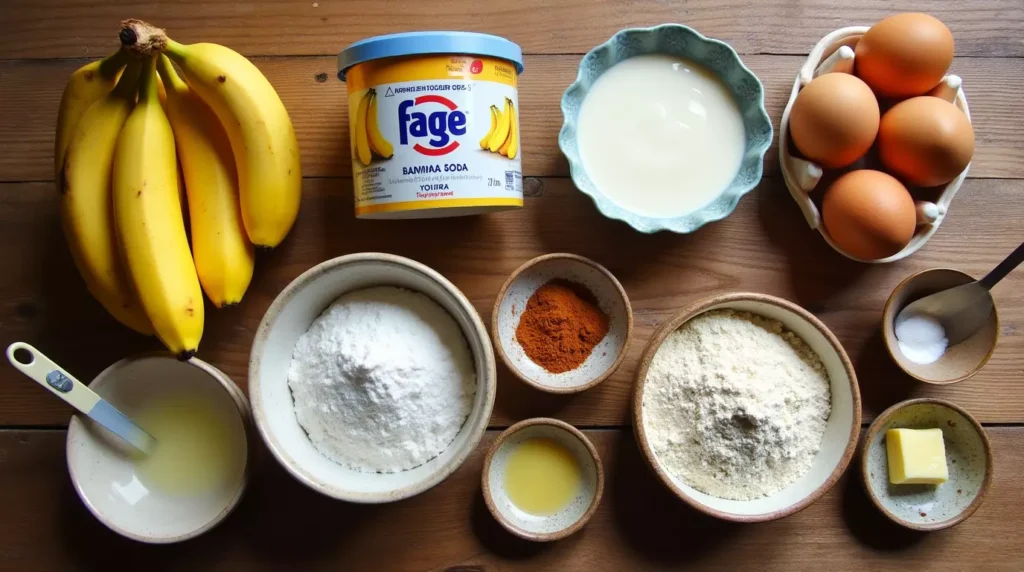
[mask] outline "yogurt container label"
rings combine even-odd
[[[395,218],[405,216],[445,216],[506,209],[523,206],[516,67],[503,59],[472,56],[424,55],[368,61],[354,66],[347,73],[356,216],[367,218]],[[442,209],[432,213],[421,212],[430,209]]]

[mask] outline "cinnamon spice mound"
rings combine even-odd
[[[530,359],[551,373],[563,373],[575,369],[584,363],[595,347],[609,332],[609,318],[595,303],[593,295],[583,287],[570,282],[557,280],[543,285],[529,298],[516,330],[516,338]]]

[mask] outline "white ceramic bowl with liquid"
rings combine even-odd
[[[475,308],[452,283],[427,266],[403,257],[378,253],[359,253],[328,260],[303,273],[284,289],[268,309],[257,332],[250,355],[249,374],[249,392],[256,426],[274,457],[299,481],[322,494],[345,501],[364,503],[386,503],[413,496],[438,484],[459,468],[480,441],[489,420],[496,393],[496,380],[494,352],[486,330]],[[462,331],[474,359],[477,382],[476,394],[471,412],[455,439],[440,455],[413,469],[387,474],[362,472],[341,465],[327,458],[316,449],[298,422],[288,382],[288,371],[296,341],[331,303],[347,292],[382,285],[396,286],[423,293],[449,312]]]
[[[230,420],[229,438],[233,446],[243,453],[244,465],[221,487],[195,495],[175,495],[147,489],[137,478],[132,458],[137,452],[113,434],[87,418],[76,414],[69,424],[66,443],[67,464],[74,488],[85,505],[104,525],[121,535],[142,542],[160,544],[184,541],[208,531],[224,519],[238,504],[246,487],[249,464],[249,443],[247,435],[251,416],[246,398],[231,379],[214,367],[195,358],[184,362],[165,354],[148,354],[121,360],[103,371],[88,386],[130,418],[151,403],[167,397],[184,395],[203,400],[224,418]]]

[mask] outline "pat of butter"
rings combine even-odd
[[[918,430],[916,429],[889,429],[886,434],[889,479],[892,484],[940,484],[948,481],[948,474],[942,430],[937,428]]]

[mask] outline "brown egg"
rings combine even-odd
[[[912,184],[926,187],[946,184],[960,174],[970,162],[974,153],[975,143],[972,125],[965,115],[953,104],[935,97],[921,96],[903,101],[888,110],[881,120],[879,135],[879,156],[886,170]]]
[[[870,89],[864,82],[852,75],[840,73],[829,73],[812,80],[799,93],[793,105],[789,119],[789,130],[794,143],[801,154],[827,168],[835,168],[847,166],[863,156],[872,145],[877,133],[879,124],[879,109],[877,101]]]
[[[823,200],[822,214],[825,228],[834,243],[847,253],[857,258],[865,260],[876,260],[896,254],[908,244],[913,236],[916,228],[915,204],[909,192],[897,179],[883,172],[872,170],[856,170],[841,176],[827,190]]]
[[[919,13],[905,13],[887,17],[870,28],[855,45],[855,73],[869,85],[878,95],[885,97],[910,97],[925,94],[942,80],[950,66],[954,55],[954,41],[950,30],[939,20],[927,14]]]

